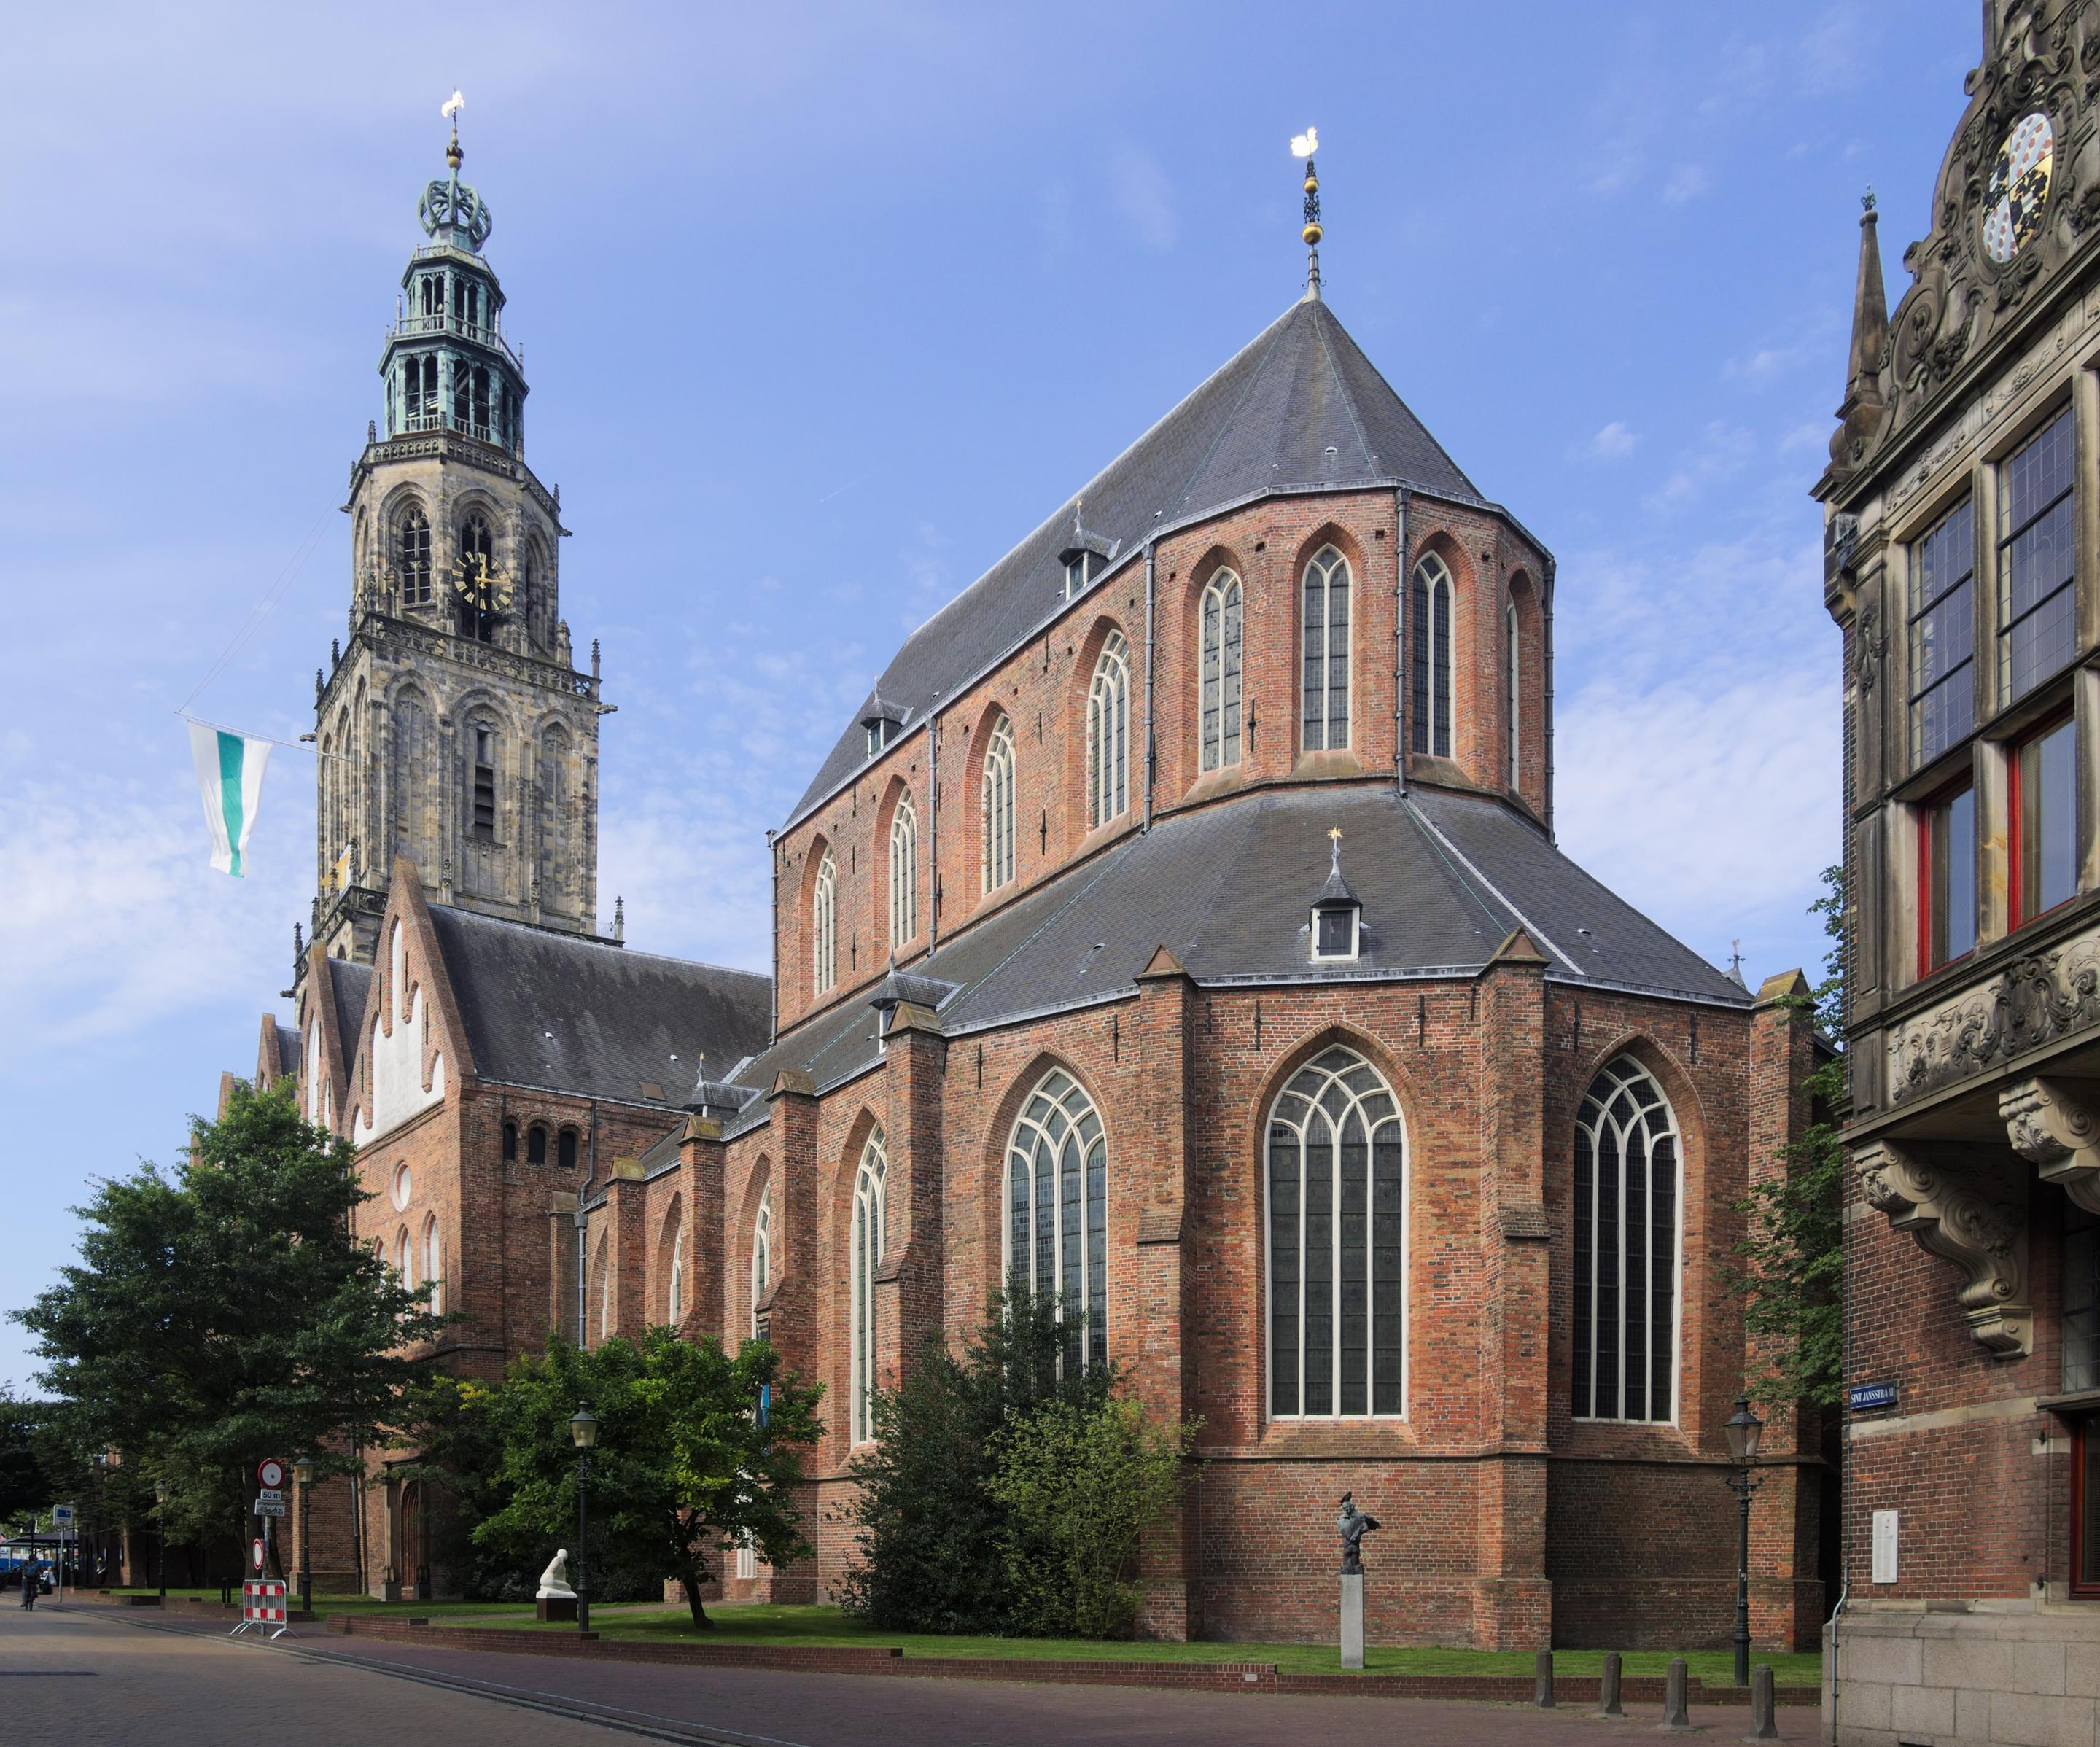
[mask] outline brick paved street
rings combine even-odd
[[[1075,1744],[1211,1744],[1234,1747],[1298,1740],[1341,1747],[1429,1741],[1470,1747],[1654,1740],[1654,1706],[1611,1724],[1568,1709],[1546,1714],[1520,1707],[1434,1701],[1168,1693],[1120,1687],[1081,1687],[665,1667],[442,1650],[378,1643],[353,1648],[312,1630],[276,1646],[227,1640],[215,1632],[89,1608],[60,1612],[47,1606],[30,1615],[0,1608],[0,1726],[11,1737],[59,1747],[294,1740],[319,1747],[415,1736],[453,1747],[538,1747],[611,1741],[617,1734],[766,1747],[1065,1747]],[[1707,1738],[1733,1742],[1747,1729],[1744,1708],[1694,1710]],[[1816,1738],[1817,1713],[1800,1708],[1780,1712],[1781,1738],[1801,1743]]]

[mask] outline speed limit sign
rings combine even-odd
[[[266,1546],[263,1540],[258,1537],[251,1541],[251,1557],[254,1571],[259,1574],[264,1570],[266,1558]]]
[[[266,1458],[259,1463],[257,1472],[259,1486],[267,1491],[276,1491],[283,1486],[286,1475],[285,1463],[276,1458]]]

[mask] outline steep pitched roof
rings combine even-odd
[[[766,1045],[771,1022],[771,981],[761,975],[645,953],[434,904],[429,915],[477,1071],[483,1078],[636,1103],[661,1101],[673,1108],[686,1101],[704,1053],[711,1076],[717,1078]]]
[[[1088,533],[1125,557],[1160,528],[1198,518],[1264,492],[1281,488],[1399,484],[1476,504],[1482,496],[1373,366],[1324,302],[1303,301],[1292,307],[1080,490]],[[1072,544],[1073,509],[1071,500],[908,638],[880,677],[876,693],[912,723],[1056,617],[1065,607],[1061,553]],[[825,761],[788,821],[793,824],[836,790],[867,758],[862,708]]]
[[[916,975],[957,986],[938,1011],[948,1032],[1129,993],[1161,944],[1198,984],[1476,975],[1515,932],[1535,942],[1551,978],[1624,986],[1741,1008],[1752,1004],[1745,991],[1563,856],[1536,826],[1494,798],[1419,789],[1403,798],[1388,785],[1321,785],[1250,792],[1216,805],[1171,815],[970,928],[912,968]],[[763,1088],[783,1069],[802,1069],[823,1088],[872,1065],[878,1057],[875,1012],[858,998],[796,1028],[738,1077]],[[1361,912],[1361,957],[1347,968],[1309,961],[1307,896],[1329,868],[1332,827],[1342,828]],[[765,1120],[765,1105],[754,1102],[729,1127],[733,1133]]]

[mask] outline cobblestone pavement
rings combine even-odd
[[[1440,1701],[1160,1692],[1149,1690],[671,1667],[427,1648],[369,1640],[355,1646],[310,1629],[276,1645],[227,1640],[215,1632],[85,1608],[60,1613],[41,1608],[31,1616],[0,1609],[0,1729],[38,1744],[252,1743],[264,1736],[315,1744],[381,1742],[408,1731],[447,1747],[611,1742],[622,1736],[744,1747],[1268,1747],[1280,1740],[1348,1747],[1436,1741],[1458,1747],[1555,1747],[1578,1740],[1597,1746],[1654,1740],[1659,1708],[1643,1705],[1622,1722],[1604,1722],[1576,1710]],[[1747,1732],[1746,1708],[1695,1709],[1692,1719],[1710,1740],[1735,1742]],[[1783,1740],[1811,1742],[1819,1733],[1814,1710],[1785,1709],[1778,1716]]]

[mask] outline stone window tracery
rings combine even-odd
[[[1378,1070],[1356,1052],[1339,1045],[1326,1050],[1292,1077],[1273,1106],[1266,1128],[1264,1182],[1268,1266],[1270,1412],[1277,1418],[1404,1415],[1406,1400],[1408,1191],[1405,1126],[1391,1088]]]
[[[427,1290],[427,1307],[430,1316],[436,1317],[443,1314],[442,1273],[440,1264],[440,1241],[435,1214],[426,1215],[423,1233],[423,1274]]]
[[[764,1339],[760,1306],[771,1281],[771,1220],[770,1187],[761,1197],[754,1223],[751,1262],[751,1317],[752,1338]]]
[[[823,995],[836,984],[836,869],[835,858],[828,849],[824,854],[815,884],[812,904],[813,977],[814,993]]]
[[[1450,572],[1440,557],[1432,552],[1422,558],[1414,571],[1411,602],[1413,642],[1412,681],[1414,716],[1412,748],[1417,752],[1445,757],[1451,756],[1452,708],[1452,656],[1450,643],[1454,588]]]
[[[889,942],[893,948],[902,946],[916,935],[916,867],[915,815],[908,794],[899,797],[890,826],[888,859]]]
[[[1052,1070],[1036,1085],[1015,1121],[1008,1142],[1004,1274],[1011,1289],[1056,1298],[1061,1320],[1070,1325],[1063,1353],[1065,1365],[1102,1364],[1106,1361],[1106,1145],[1101,1117],[1083,1087],[1061,1070]]]
[[[403,510],[395,523],[395,567],[403,606],[428,604],[432,598],[431,537],[429,520],[420,507],[412,504]]]
[[[1678,1127],[1670,1104],[1651,1074],[1635,1057],[1621,1055],[1600,1070],[1589,1087],[1576,1119],[1573,1207],[1573,1414],[1578,1419],[1671,1422],[1675,1418],[1681,1237],[1682,1166]]]
[[[1001,714],[991,730],[983,765],[982,788],[982,885],[986,893],[998,889],[1013,878],[1015,868],[1015,752],[1011,720]]]
[[[1097,660],[1088,693],[1086,748],[1088,813],[1089,827],[1096,827],[1122,815],[1128,805],[1128,725],[1130,675],[1127,644],[1119,631],[1110,631]]]
[[[1314,554],[1304,570],[1303,598],[1302,749],[1308,752],[1345,749],[1350,743],[1351,572],[1348,562],[1337,549],[1327,545]]]
[[[872,1410],[877,1355],[874,1288],[884,1255],[886,1221],[885,1194],[886,1157],[883,1133],[879,1127],[873,1130],[864,1146],[856,1175],[849,1260],[851,1341],[849,1388],[852,1442],[864,1443],[873,1437]]]
[[[684,1312],[684,1267],[683,1233],[682,1226],[673,1238],[669,1273],[668,1300],[668,1321],[674,1327],[682,1321]]]
[[[1242,680],[1243,593],[1239,577],[1228,568],[1215,573],[1202,595],[1199,695],[1200,768],[1204,772],[1238,764],[1241,756]]]
[[[1512,600],[1506,608],[1505,685],[1507,699],[1507,784],[1512,791],[1521,787],[1521,731],[1522,694],[1520,682],[1520,629],[1516,603]]]

